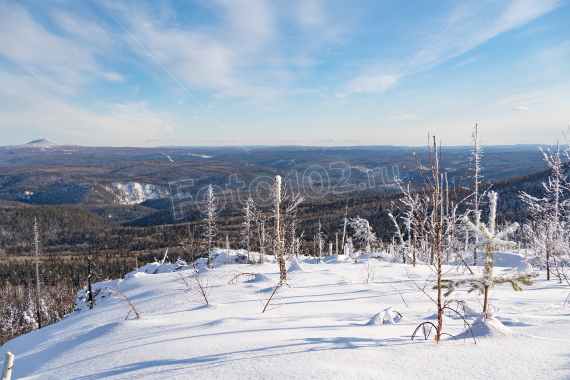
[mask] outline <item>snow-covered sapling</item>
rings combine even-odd
[[[276,238],[274,250],[275,250],[275,256],[278,261],[280,272],[280,283],[287,280],[287,273],[284,254],[284,250],[283,243],[281,237],[281,217],[282,191],[282,179],[278,174],[274,179],[274,185],[272,189],[272,195],[274,203],[275,238]]]
[[[242,210],[244,219],[242,223],[243,229],[242,234],[243,238],[242,243],[246,249],[247,253],[247,262],[251,261],[250,260],[250,255],[252,235],[254,230],[253,228],[256,220],[256,211],[255,204],[252,198],[249,197],[246,202]]]
[[[483,150],[481,146],[481,142],[479,138],[478,131],[478,125],[476,124],[474,131],[472,134],[473,146],[472,156],[474,161],[474,176],[473,174],[474,184],[473,199],[472,204],[475,217],[475,221],[474,225],[478,226],[480,222],[481,212],[480,213],[481,195],[479,192],[479,186],[481,183],[482,177],[481,172],[483,168],[480,165],[481,158]],[[477,265],[477,247],[475,247],[473,251],[474,260],[473,262],[476,267]],[[475,237],[477,244],[479,241],[479,237],[477,234]]]
[[[532,217],[532,221],[524,226],[523,230],[535,247],[536,259],[546,268],[547,280],[550,280],[551,273],[555,274],[561,282],[569,263],[564,258],[568,250],[568,218],[570,214],[570,200],[568,196],[570,189],[558,147],[556,151],[550,150],[542,152],[545,160],[551,168],[551,173],[547,182],[542,183],[544,198],[536,198],[524,192],[520,192],[520,197],[527,207]]]
[[[217,226],[216,222],[216,218],[218,203],[218,201],[213,189],[211,183],[208,187],[205,198],[206,209],[205,216],[202,227],[203,229],[202,237],[203,239],[203,246],[207,248],[207,263],[208,269],[211,265],[210,256],[212,243],[216,237]]]
[[[522,285],[528,286],[532,285],[532,279],[538,275],[532,274],[513,273],[509,275],[493,277],[494,256],[494,252],[502,247],[511,249],[516,247],[516,243],[509,241],[503,239],[516,230],[520,226],[515,222],[498,233],[496,230],[496,217],[497,193],[493,191],[488,193],[490,204],[490,212],[487,226],[481,223],[476,227],[466,216],[463,220],[468,230],[478,236],[479,240],[475,248],[482,247],[486,254],[484,262],[483,273],[482,278],[473,278],[456,281],[452,280],[442,280],[444,289],[446,289],[445,297],[449,296],[457,287],[464,284],[470,284],[469,292],[477,291],[484,295],[483,313],[487,312],[489,288],[503,284],[510,283],[515,291],[523,291]]]
[[[369,258],[368,259],[364,261],[364,267],[360,272],[360,276],[365,283],[372,283],[374,280],[376,273],[379,269],[379,268],[373,260]]]
[[[370,253],[372,246],[377,243],[377,239],[376,235],[373,231],[372,228],[367,220],[358,216],[357,217],[349,219],[349,223],[350,227],[354,230],[354,236],[357,241],[361,242],[361,247],[363,246],[365,253]]]

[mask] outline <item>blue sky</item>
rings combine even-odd
[[[479,122],[483,144],[557,143],[570,117],[570,2],[553,0],[400,2],[386,1],[298,1],[228,0],[160,2],[110,1],[0,1],[0,145],[20,144],[43,137],[65,143],[94,146],[233,145],[424,145],[429,131],[446,145],[469,145],[472,127]]]

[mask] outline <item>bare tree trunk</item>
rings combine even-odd
[[[91,261],[91,257],[89,257],[87,258],[88,262],[88,282],[89,302],[89,308],[92,309],[94,305],[93,295],[92,290],[92,274]]]
[[[488,297],[489,289],[489,285],[485,285],[484,288],[484,296],[483,313],[485,313],[486,312],[488,304]]]
[[[10,351],[9,350],[5,357],[2,374],[2,380],[10,380],[12,372],[14,359],[14,354]]]
[[[335,235],[336,239],[336,262],[338,262],[338,233],[337,231]]]
[[[282,245],[281,236],[281,231],[280,222],[281,216],[280,212],[281,204],[281,176],[276,176],[274,180],[274,186],[275,192],[274,196],[275,216],[275,232],[277,241],[276,242],[276,254],[278,261],[280,272],[280,281],[281,283],[287,280],[287,273],[285,259]]]
[[[261,233],[260,256],[260,263],[263,263],[265,252],[265,235],[264,220],[262,220],[261,227]]]
[[[550,281],[550,250],[548,244],[546,246],[546,266],[547,276],[547,280]]]

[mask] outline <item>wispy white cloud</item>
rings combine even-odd
[[[330,132],[330,125],[366,113],[368,108],[351,109],[366,96],[379,94],[398,85],[403,75],[420,73],[460,55],[507,31],[515,29],[555,9],[561,3],[554,0],[473,1],[429,6],[429,12],[416,12],[426,6],[416,2],[390,7],[359,1],[349,3],[338,0],[295,0],[275,2],[269,0],[164,2],[140,2],[132,0],[105,0],[80,7],[65,3],[29,5],[11,0],[0,1],[0,128],[10,125],[20,129],[33,122],[34,128],[52,129],[73,136],[98,136],[106,134],[144,143],[179,131],[173,115],[157,111],[156,104],[169,104],[195,127],[210,122],[193,102],[135,41],[116,24],[114,17],[192,94],[196,96],[212,114],[242,125],[249,125],[248,115],[254,115],[252,126],[257,122],[271,124],[270,116],[302,125],[311,113],[311,123],[327,125],[329,130],[316,132],[314,138]],[[491,97],[478,88],[471,94],[495,112],[515,118],[531,117],[548,106],[549,99],[565,100],[567,85],[558,79],[570,52],[570,42],[559,43],[560,38],[536,47],[533,57],[526,56],[519,66],[543,68],[537,74],[553,81],[536,86],[527,80],[516,89],[504,82],[511,92],[496,88]],[[382,120],[400,126],[399,120],[427,120],[423,123],[408,123],[412,128],[436,120],[428,105],[396,107]],[[438,76],[436,71],[420,78],[418,89],[405,89],[414,101],[423,102],[421,87]],[[493,51],[482,51],[476,58],[457,59],[456,68],[480,59],[489,66],[487,59]],[[433,107],[442,106],[441,118],[453,113],[451,103],[439,96]],[[244,128],[239,140],[247,140],[252,132]],[[522,107],[533,112],[509,112]],[[359,120],[359,128],[370,120]],[[472,113],[489,111],[482,108]],[[348,101],[353,95],[357,102]]]
[[[64,12],[55,12],[55,20],[68,36],[63,36],[47,30],[44,26],[32,18],[27,10],[20,5],[7,2],[0,2],[0,54],[18,65],[36,79],[38,86],[49,88],[62,94],[74,95],[79,87],[101,78],[113,81],[123,81],[124,77],[120,74],[103,68],[97,60],[96,55],[104,54],[111,45],[111,39],[103,29],[94,23],[82,19],[78,16],[72,17]]]
[[[0,126],[9,126],[16,129],[25,128],[31,128],[44,134],[51,134],[55,133],[77,138],[81,137],[93,141],[120,141],[128,145],[145,145],[145,140],[173,134],[176,126],[171,120],[174,116],[163,112],[152,111],[146,101],[108,104],[100,104],[97,111],[73,104],[66,99],[53,94],[35,86],[36,81],[32,78],[21,77],[0,73],[0,83],[4,83],[0,88]]]
[[[515,107],[511,110],[518,111],[528,111],[529,109],[528,107],[522,106],[519,106]]]
[[[458,63],[453,66],[454,68],[458,68],[472,63],[477,61],[481,58],[479,57],[474,57],[462,61]]]
[[[394,83],[398,78],[398,76],[394,74],[386,74],[382,75],[362,75],[350,81],[344,87],[344,91],[336,95],[342,98],[352,94],[357,94],[361,93],[372,94],[382,92]]]
[[[550,12],[562,4],[560,0],[514,0],[503,2],[488,1],[469,1],[461,3],[447,15],[447,20],[458,19],[444,36],[417,62],[416,66],[432,65],[440,63],[464,53],[476,47],[505,32],[518,28],[543,15]]]
[[[431,24],[428,30],[417,36],[417,41],[409,41],[410,44],[415,44],[416,56],[412,54],[408,57],[408,62],[402,61],[389,71],[399,79],[403,71],[403,67],[412,62],[407,73],[413,73],[425,70],[458,56],[474,48],[507,31],[515,29],[555,9],[563,3],[559,0],[513,0],[505,2],[488,1],[469,1],[460,3],[442,19],[438,23],[441,27],[435,28]],[[366,79],[362,74],[343,85],[350,88],[353,83],[359,83]],[[375,71],[385,70],[385,63],[381,62],[375,67],[367,67],[366,71],[377,70]],[[383,87],[371,85],[366,92],[377,93],[383,91]],[[478,58],[473,58],[456,65],[456,67],[470,63]],[[367,79],[373,81],[377,77],[372,76]],[[439,37],[433,40],[440,33]],[[440,32],[445,29],[445,33]]]

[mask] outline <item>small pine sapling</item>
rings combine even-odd
[[[471,287],[468,292],[477,291],[484,296],[483,313],[487,313],[489,289],[495,286],[510,283],[515,291],[523,291],[522,286],[531,286],[533,278],[539,274],[526,274],[516,273],[504,276],[496,277],[493,276],[494,257],[494,252],[501,247],[512,249],[516,247],[516,243],[509,241],[503,239],[516,230],[520,226],[516,222],[499,232],[496,231],[496,219],[497,193],[492,191],[488,193],[490,204],[490,212],[487,226],[481,223],[476,227],[466,216],[463,220],[468,230],[479,237],[479,243],[475,246],[484,248],[486,255],[484,262],[483,274],[482,278],[473,278],[456,281],[452,280],[442,280],[442,288],[446,290],[445,297],[449,296],[459,285],[469,284]]]

